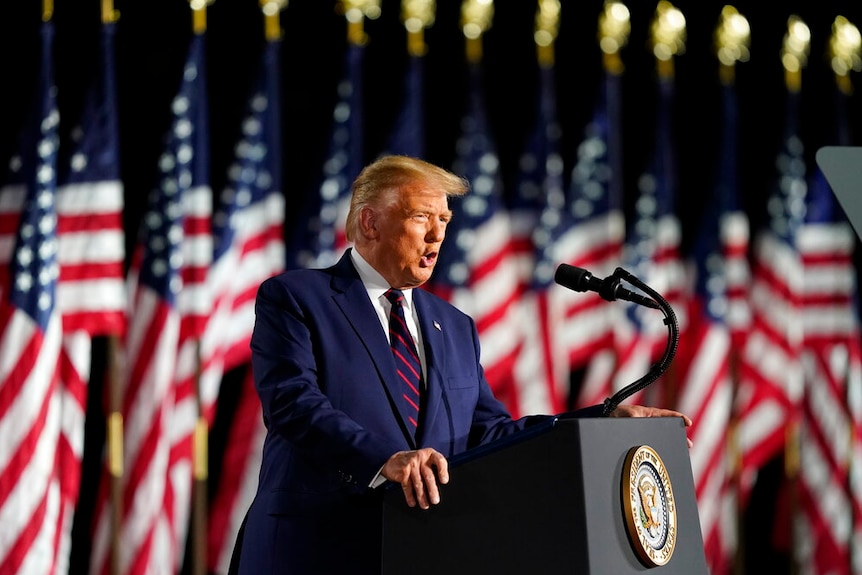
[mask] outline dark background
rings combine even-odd
[[[755,221],[760,217],[774,167],[773,156],[781,134],[784,109],[784,78],[779,56],[789,14],[799,15],[812,29],[811,56],[803,77],[802,131],[808,157],[828,141],[834,82],[825,51],[834,18],[839,14],[862,26],[862,3],[850,0],[788,1],[777,3],[749,0],[734,5],[752,24],[751,61],[737,65],[737,88],[740,104],[740,163],[745,206]],[[115,1],[118,11],[117,54],[122,170],[127,199],[129,231],[134,230],[149,189],[156,183],[156,163],[170,119],[170,102],[177,88],[192,28],[189,4],[183,0]],[[284,31],[282,59],[283,76],[284,188],[288,201],[288,227],[305,198],[315,193],[327,147],[335,91],[346,45],[346,23],[331,0],[291,0],[281,18]],[[724,3],[712,0],[677,1],[687,21],[686,53],[676,58],[676,131],[680,187],[678,206],[685,232],[694,224],[715,163],[720,120],[716,61],[712,36]],[[536,2],[528,0],[497,1],[494,23],[484,40],[487,105],[510,193],[518,155],[531,122],[536,85],[536,52],[532,37]],[[216,0],[208,9],[208,55],[211,116],[212,184],[217,192],[223,184],[263,39],[263,23],[257,0]],[[596,39],[601,0],[563,1],[556,51],[557,92],[564,158],[570,168],[600,82],[601,56]],[[450,166],[465,98],[464,41],[459,27],[460,1],[438,0],[436,23],[426,31],[426,158]],[[640,0],[630,3],[632,32],[622,56],[626,69],[623,82],[624,176],[627,198],[631,200],[650,151],[655,107],[655,62],[648,48],[649,25],[657,4]],[[367,46],[365,93],[366,161],[379,154],[399,108],[406,57],[406,39],[398,0],[383,0],[381,18],[364,23],[370,40]],[[0,79],[3,96],[0,108],[0,162],[9,157],[38,73],[40,2],[4,2],[0,10]],[[100,1],[56,0],[54,19],[57,29],[55,63],[62,128],[70,129],[99,58]],[[851,133],[862,134],[862,117],[855,97],[851,109]]]
[[[816,149],[831,142],[834,79],[825,54],[833,20],[839,14],[862,26],[862,2],[855,0],[781,1],[749,0],[733,4],[752,25],[751,61],[737,65],[740,124],[739,155],[743,201],[755,227],[762,218],[774,168],[774,154],[782,134],[785,86],[779,54],[789,15],[798,14],[812,29],[811,55],[803,76],[801,129],[811,170]],[[122,168],[126,197],[127,237],[131,246],[149,190],[156,184],[158,159],[192,31],[190,8],[185,0],[115,0],[119,15],[116,49]],[[291,0],[281,19],[284,30],[282,62],[284,156],[282,166],[289,229],[306,199],[317,193],[346,42],[346,24],[332,0]],[[676,58],[676,136],[679,171],[678,213],[682,221],[684,247],[697,223],[717,159],[721,117],[713,32],[724,4],[715,0],[680,0],[675,3],[687,19],[686,53]],[[487,106],[510,195],[519,153],[532,122],[537,68],[533,32],[536,1],[504,0],[497,2],[493,28],[484,36]],[[222,189],[263,41],[263,23],[257,0],[217,0],[208,9],[208,66],[213,190]],[[564,0],[556,54],[558,108],[567,175],[601,81],[601,56],[596,39],[601,0]],[[464,40],[459,27],[460,1],[438,0],[436,24],[426,31],[426,158],[447,167],[452,162],[465,96]],[[14,149],[39,70],[41,3],[35,0],[8,0],[0,4],[0,158],[4,165]],[[629,209],[635,196],[637,179],[651,151],[655,105],[655,62],[648,48],[649,25],[657,3],[631,0],[632,34],[621,55],[626,67],[623,83],[624,182]],[[370,40],[367,46],[365,92],[366,161],[380,153],[399,107],[406,60],[406,37],[397,0],[383,0],[381,18],[364,23]],[[100,1],[55,0],[55,66],[62,131],[70,129],[99,60]],[[786,572],[781,548],[771,539],[779,461],[763,471],[746,527],[749,572]],[[98,419],[98,385],[92,386],[87,455],[97,461],[103,427]],[[850,118],[854,146],[862,139],[862,116],[857,95],[851,99]],[[85,561],[87,538],[82,529],[73,549],[73,568]],[[229,416],[221,413],[217,422],[211,456],[218,459],[218,439]],[[94,372],[98,371],[100,349],[97,345]],[[217,461],[211,478],[218,481]]]

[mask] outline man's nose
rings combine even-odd
[[[436,221],[432,221],[428,231],[427,238],[430,241],[434,242],[438,242],[442,241],[445,235],[446,224],[438,220]]]

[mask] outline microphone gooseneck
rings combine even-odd
[[[624,400],[653,383],[667,370],[677,350],[679,342],[679,328],[676,315],[669,303],[658,293],[629,272],[618,266],[612,275],[602,280],[596,278],[587,270],[566,264],[559,264],[555,274],[555,282],[562,286],[579,292],[594,291],[609,302],[618,299],[630,301],[654,309],[660,309],[664,315],[664,322],[668,329],[668,341],[663,355],[643,377],[624,387],[604,401],[602,413],[607,417]],[[647,293],[650,297],[635,293],[620,286],[622,278]]]

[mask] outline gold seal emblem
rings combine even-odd
[[[625,519],[631,543],[640,560],[648,567],[664,565],[670,560],[675,547],[677,531],[675,505],[670,477],[661,459],[655,450],[648,446],[644,445],[631,449],[627,454],[623,468],[622,487],[622,499]]]

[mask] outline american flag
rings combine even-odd
[[[747,277],[748,219],[739,204],[739,189],[737,166],[738,143],[737,139],[738,117],[735,87],[731,82],[722,86],[722,140],[716,180],[710,200],[706,205],[693,250],[694,296],[689,305],[689,325],[679,347],[679,387],[676,408],[689,415],[694,422],[689,434],[693,442],[690,455],[706,559],[712,575],[731,574],[736,546],[736,504],[733,466],[728,441],[731,426],[734,389],[732,317],[742,311],[736,298],[740,295],[741,281]]]
[[[658,100],[654,143],[650,165],[639,178],[635,218],[627,233],[623,254],[624,268],[664,297],[675,310],[682,332],[684,328],[683,301],[684,270],[680,254],[681,228],[674,210],[678,191],[676,156],[673,128],[675,81],[673,75],[661,75],[658,80]],[[660,315],[655,310],[620,301],[625,310],[615,328],[615,344],[617,361],[610,388],[614,393],[644,376],[665,348],[668,335]],[[630,401],[636,403],[673,404],[660,396],[667,387],[672,374],[667,374],[650,388],[633,395]]]
[[[511,209],[513,248],[518,259],[519,280],[522,286],[521,309],[523,332],[523,345],[514,371],[520,388],[531,389],[540,399],[544,414],[562,411],[568,392],[568,361],[562,350],[559,332],[563,298],[573,296],[554,284],[554,275],[560,260],[559,238],[567,231],[570,224],[562,178],[563,161],[559,151],[560,127],[558,122],[553,65],[544,64],[539,67],[539,90],[533,127],[520,157],[516,192]]]
[[[52,56],[54,29],[51,21],[42,23],[42,54],[39,89],[35,97],[34,117],[24,128],[21,140],[21,153],[13,159],[8,185],[3,190],[3,196],[8,195],[9,186],[23,190],[22,210],[19,214],[9,272],[0,305],[0,483],[0,520],[4,525],[0,545],[0,572],[36,574],[62,572],[68,565],[68,535],[76,493],[68,493],[70,485],[62,475],[70,454],[63,439],[64,379],[68,365],[62,346],[62,327],[56,299],[59,274],[56,198],[59,113],[57,109]]]
[[[60,280],[57,286],[57,305],[63,318],[64,344],[75,366],[64,379],[63,411],[64,432],[70,456],[64,464],[63,476],[68,483],[69,507],[77,502],[82,472],[86,406],[90,376],[92,336],[104,335],[119,338],[125,329],[127,303],[125,281],[125,238],[123,226],[123,186],[120,179],[119,138],[117,115],[114,52],[116,24],[103,23],[101,33],[101,67],[90,87],[78,125],[73,129],[70,145],[60,147],[57,197]],[[85,524],[89,519],[89,509],[81,509],[80,502],[75,520]]]
[[[571,172],[568,206],[573,222],[566,243],[570,245],[568,264],[589,270],[596,277],[608,276],[621,264],[622,248],[625,232],[622,184],[622,145],[620,132],[621,76],[607,69],[594,111],[577,151],[577,160]],[[591,294],[577,296],[567,300],[563,336],[571,370],[584,374],[574,402],[574,407],[583,407],[602,403],[613,391],[607,386],[609,378],[595,376],[614,364],[613,329],[621,308]]]
[[[124,281],[125,241],[123,226],[123,188],[120,176],[114,56],[115,23],[105,23],[102,29],[102,68],[87,96],[80,122],[71,133],[72,139],[69,146],[62,146],[58,160],[58,187],[56,197],[58,224],[60,282],[57,287],[57,305],[62,315],[65,332],[85,331],[92,335],[117,334],[122,332],[125,320],[126,296]],[[22,185],[5,187],[0,200],[0,283],[5,284],[8,278],[8,265],[12,255],[18,219],[23,206],[26,190]]]
[[[288,268],[324,267],[335,263],[347,245],[345,233],[345,225],[351,194],[351,184],[360,171],[364,162],[363,83],[365,45],[350,43],[345,54],[344,68],[337,88],[338,98],[334,109],[328,154],[323,167],[323,179],[316,197],[303,208],[304,216],[297,222],[296,231],[289,240],[287,262]]]
[[[859,500],[854,497],[850,474],[854,461],[854,442],[858,441],[859,422],[850,404],[851,388],[862,389],[862,358],[860,346],[857,273],[854,265],[855,235],[821,171],[816,169],[809,184],[804,221],[798,231],[798,247],[803,267],[802,318],[804,338],[803,365],[805,379],[799,439],[798,514],[794,521],[797,562],[802,572],[820,574],[855,572],[852,560],[854,532],[858,529]],[[836,126],[843,131],[847,125],[847,94],[839,93],[836,108]],[[837,144],[848,145],[849,133],[837,138]]]
[[[241,138],[235,148],[235,160],[229,170],[229,184],[223,193],[214,218],[214,240],[215,254],[210,278],[215,297],[215,310],[207,330],[208,339],[214,339],[213,364],[222,363],[222,372],[249,365],[251,354],[249,344],[254,321],[254,297],[258,286],[264,279],[285,269],[283,230],[285,208],[282,190],[281,153],[280,40],[269,40],[264,50],[257,84],[249,100]],[[265,432],[259,403],[248,366],[246,380],[235,382],[241,386],[238,403],[234,411],[217,489],[211,505],[208,526],[207,566],[211,572],[225,573],[239,526],[255,492],[260,459],[260,450]],[[212,424],[212,414],[206,419]]]
[[[210,224],[212,206],[209,171],[205,65],[205,35],[197,34],[192,40],[183,71],[182,85],[172,104],[173,122],[159,166],[161,180],[151,195],[129,276],[129,292],[132,296],[128,331],[125,343],[126,363],[122,413],[125,424],[123,494],[119,540],[121,573],[173,572],[180,568],[190,505],[192,435],[198,414],[194,389],[194,374],[198,364],[197,347],[212,305],[206,279],[213,252]],[[107,573],[110,535],[108,502],[104,496],[99,501],[92,559],[92,572]]]
[[[470,181],[471,192],[464,197],[450,199],[454,216],[447,228],[447,237],[441,249],[440,261],[428,288],[475,318],[481,342],[485,374],[495,394],[513,414],[530,413],[547,408],[529,389],[516,389],[511,374],[521,341],[521,323],[518,318],[519,285],[509,239],[509,220],[503,204],[499,157],[489,127],[485,109],[482,69],[478,61],[468,65],[469,89],[466,111],[461,120],[461,133],[457,143],[456,160],[452,170]]]
[[[68,332],[82,329],[93,335],[120,335],[125,327],[126,294],[125,287],[125,237],[123,227],[123,185],[120,178],[119,135],[117,114],[114,51],[116,23],[105,23],[102,27],[102,71],[92,86],[79,124],[72,134],[74,142],[61,156],[57,200],[61,280],[58,286],[58,304],[62,310],[64,331]]]
[[[741,459],[740,504],[744,507],[759,469],[772,458],[781,454],[785,445],[785,435],[795,416],[802,391],[802,373],[799,361],[802,339],[799,303],[802,285],[802,268],[796,245],[796,234],[804,213],[807,185],[803,145],[798,133],[799,92],[788,90],[786,103],[785,130],[776,161],[777,177],[767,203],[768,223],[754,234],[752,256],[752,281],[750,294],[751,326],[739,359],[739,382],[735,408],[738,420],[737,441]]]

